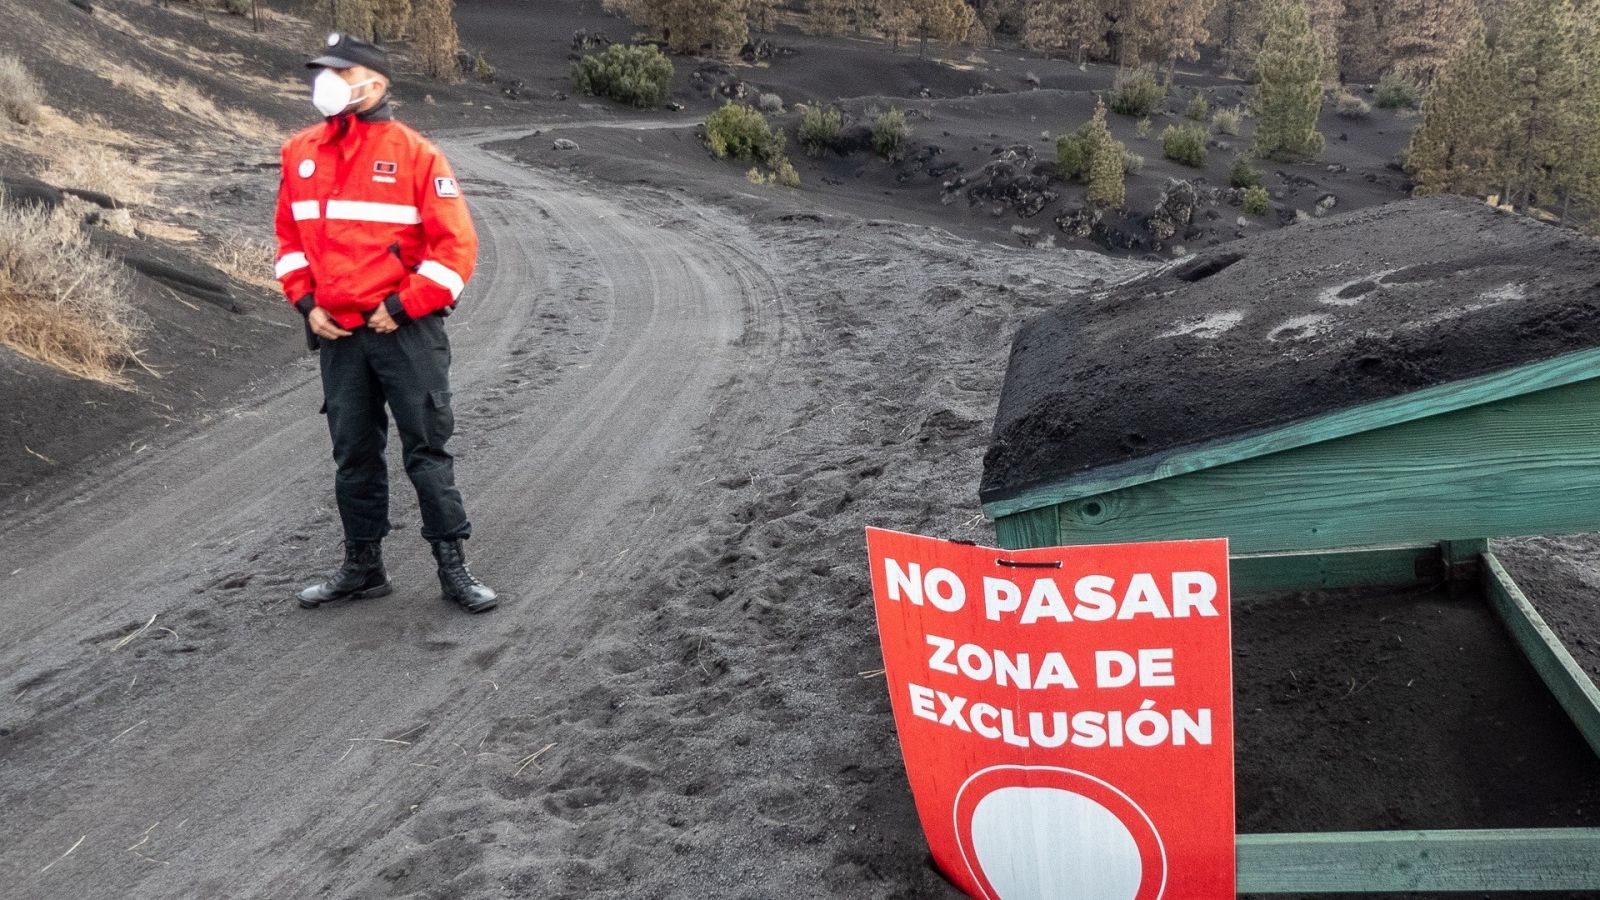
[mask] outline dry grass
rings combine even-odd
[[[211,248],[207,255],[208,262],[219,270],[239,281],[274,293],[279,290],[279,284],[273,276],[275,247],[265,242],[234,234],[228,234],[221,238],[217,246]]]
[[[122,374],[123,364],[135,357],[136,313],[130,302],[127,279],[122,267],[90,246],[71,214],[7,208],[0,202],[0,341],[23,355],[83,378],[119,386],[127,384]]]
[[[40,109],[44,101],[43,93],[38,84],[17,57],[4,53],[0,58],[0,112],[11,121],[29,126],[38,120]]]
[[[42,179],[59,187],[74,188],[106,194],[125,203],[148,203],[151,199],[147,187],[154,175],[132,162],[118,150],[106,144],[83,142],[63,142],[52,155]]]
[[[282,139],[278,128],[251,111],[239,109],[224,110],[192,83],[177,77],[156,78],[141,70],[130,66],[107,62],[98,71],[116,87],[155,101],[170,111],[183,114],[200,121],[209,127],[253,141],[271,143]]]

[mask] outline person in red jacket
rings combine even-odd
[[[289,301],[305,317],[309,346],[319,352],[326,415],[336,464],[335,492],[345,538],[345,561],[331,577],[298,593],[300,605],[310,609],[338,599],[384,596],[392,590],[382,559],[381,542],[390,530],[385,452],[390,414],[400,437],[405,469],[418,494],[423,537],[432,544],[444,597],[475,613],[494,607],[498,596],[467,569],[462,543],[472,533],[446,445],[454,429],[449,376],[450,349],[443,320],[457,302],[476,264],[477,238],[461,188],[443,154],[420,134],[394,119],[387,92],[391,72],[386,52],[377,46],[343,34],[331,34],[323,53],[313,60],[312,102],[326,120],[291,137],[283,146],[276,223],[278,253],[275,271]]]

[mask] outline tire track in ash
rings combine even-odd
[[[638,562],[700,506],[697,485],[723,455],[696,445],[695,429],[711,416],[759,430],[755,396],[722,388],[737,377],[768,372],[787,341],[773,288],[738,224],[679,201],[633,191],[615,199],[575,188],[477,149],[496,134],[477,134],[471,142],[442,140],[464,178],[499,185],[474,203],[486,250],[467,304],[451,322],[463,481],[479,533],[470,544],[475,566],[513,601],[488,617],[466,617],[440,603],[404,477],[396,472],[396,532],[389,549],[395,597],[303,614],[284,601],[292,587],[333,561],[337,530],[329,489],[331,471],[312,366],[298,366],[278,389],[153,452],[115,462],[41,513],[5,526],[0,681],[0,877],[30,897],[301,896],[332,892],[389,864],[394,844],[434,793],[481,767],[516,768],[517,758],[477,751],[488,739],[478,726],[518,715],[530,698],[584,690],[586,673],[565,674],[558,662],[583,646],[601,618],[586,598],[628,589],[619,554]],[[83,836],[72,855],[42,870]]]

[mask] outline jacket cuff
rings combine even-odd
[[[296,310],[303,316],[309,316],[310,312],[316,307],[315,299],[313,294],[306,294],[293,303]]]
[[[384,306],[389,315],[397,325],[403,325],[411,322],[412,318],[405,308],[398,293],[391,293],[384,299]]]

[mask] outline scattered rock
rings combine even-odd
[[[553,149],[559,151],[569,151],[578,150],[579,146],[575,141],[565,138],[557,138],[552,145]]]
[[[1156,241],[1165,241],[1192,222],[1199,199],[1195,186],[1186,180],[1169,179],[1148,221],[1149,230]]]
[[[739,54],[742,59],[751,63],[761,60],[770,60],[774,55],[775,50],[774,45],[768,40],[763,38],[748,42],[742,47]]]
[[[1323,217],[1337,205],[1337,197],[1331,193],[1327,193],[1319,197],[1316,203],[1312,214],[1317,217]]]
[[[613,43],[604,32],[590,32],[585,29],[579,29],[573,33],[570,48],[570,58],[577,59],[589,51],[597,49],[603,49]]]

